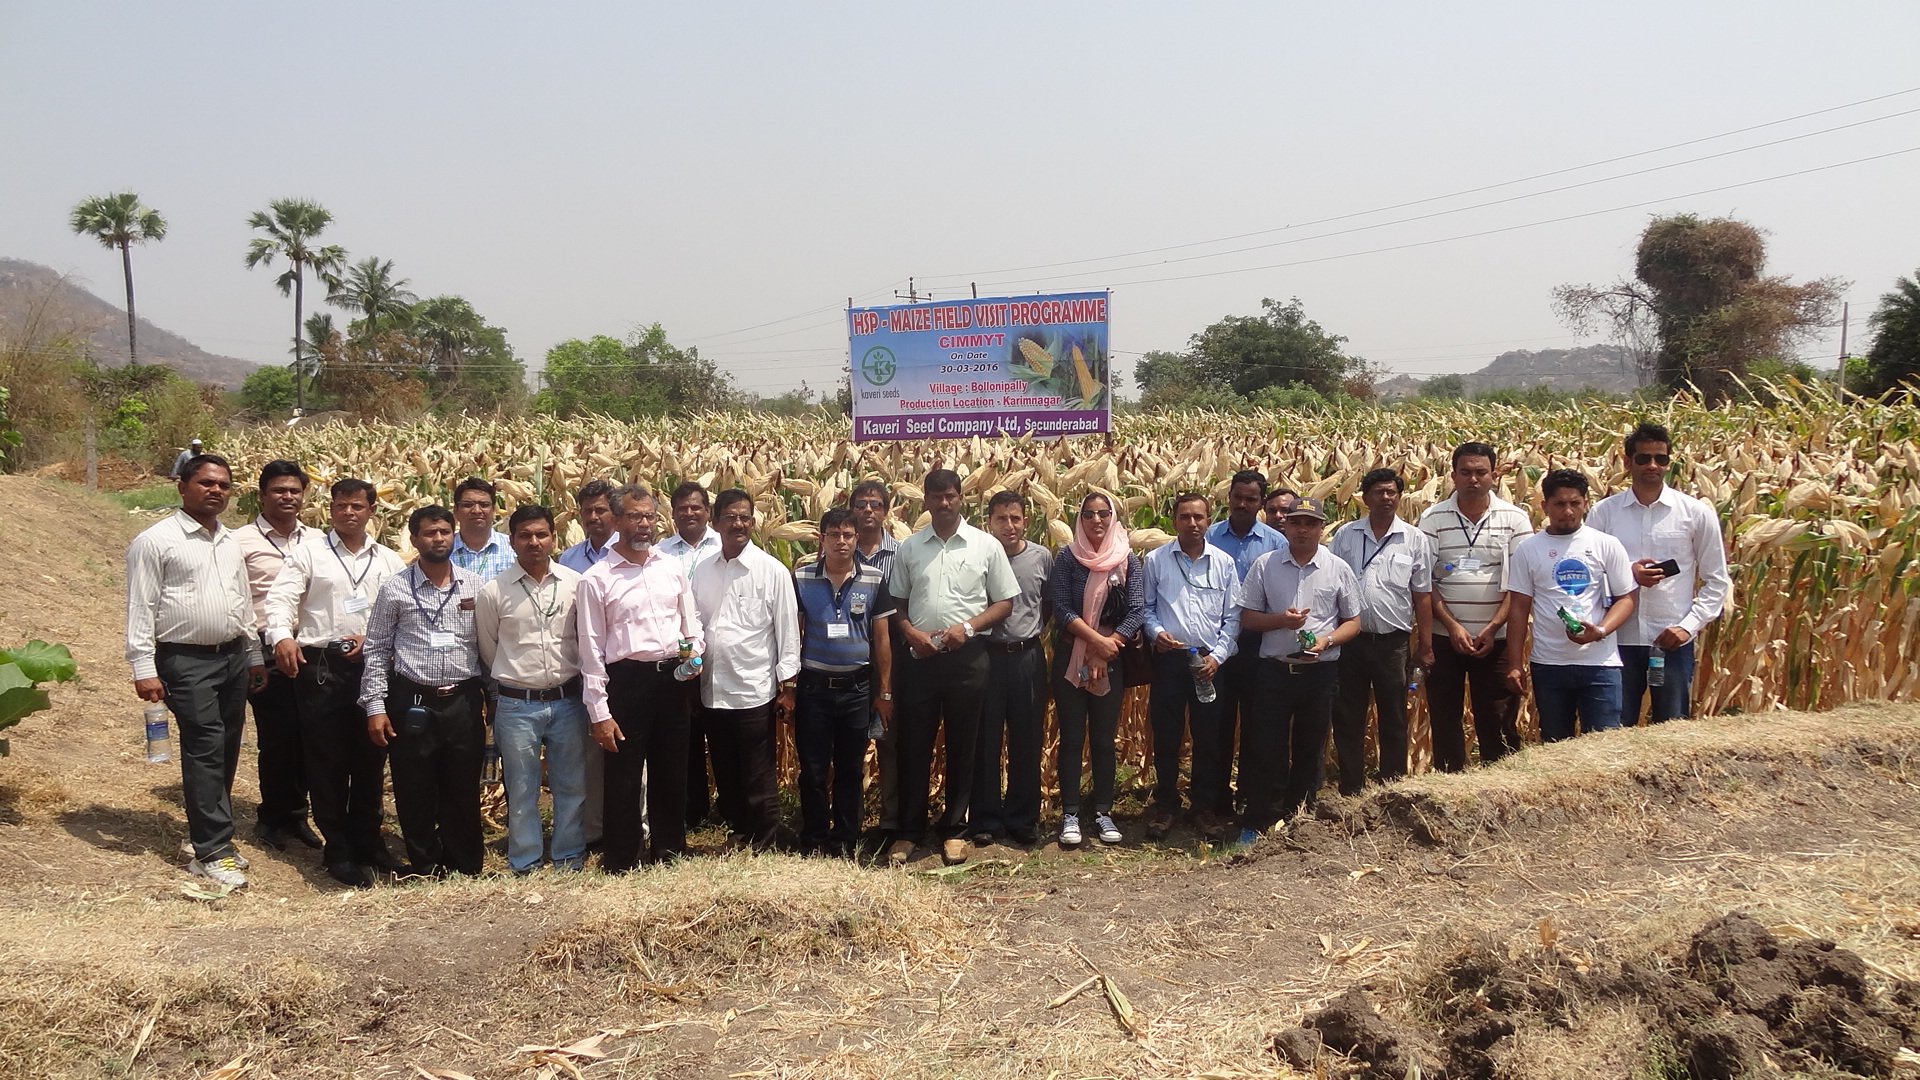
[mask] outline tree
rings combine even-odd
[[[276,365],[268,365],[257,369],[248,375],[238,392],[240,407],[262,418],[266,418],[290,408],[294,405],[293,374],[289,368]]]
[[[122,256],[127,303],[129,342],[129,364],[137,363],[135,298],[130,252],[131,244],[164,239],[167,229],[166,222],[158,212],[141,205],[136,193],[126,192],[84,199],[71,210],[70,225],[75,234],[92,236],[108,249],[118,248]]]
[[[487,323],[466,299],[456,296],[441,296],[422,301],[411,310],[407,333],[424,347],[429,362],[424,375],[435,409],[468,412],[520,412],[528,398],[524,368],[505,339],[504,331]]]
[[[1708,220],[1684,214],[1653,219],[1643,233],[1636,251],[1635,281],[1618,281],[1608,287],[1565,285],[1554,290],[1554,304],[1562,319],[1580,333],[1597,323],[1611,329],[1660,384],[1676,389],[1695,386],[1711,405],[1731,398],[1754,362],[1767,358],[1785,359],[1830,319],[1844,284],[1829,277],[1796,285],[1784,276],[1764,276],[1765,244],[1761,232],[1749,224],[1728,218]]]
[[[294,295],[294,395],[296,411],[304,411],[303,378],[305,374],[302,337],[305,270],[311,268],[329,292],[339,287],[339,273],[346,260],[346,250],[338,245],[315,246],[315,239],[332,221],[331,213],[316,203],[297,199],[272,200],[267,211],[256,211],[247,219],[250,227],[268,234],[251,240],[245,262],[248,268],[271,264],[275,257],[284,257],[289,267],[275,282],[283,295]]]
[[[1869,321],[1875,332],[1874,342],[1866,357],[1868,392],[1878,394],[1899,386],[1903,380],[1920,380],[1920,270],[1912,276],[1896,279],[1894,288],[1880,297],[1879,305]]]
[[[1235,407],[1263,388],[1306,388],[1325,399],[1351,392],[1350,379],[1364,373],[1365,363],[1342,352],[1346,338],[1328,333],[1306,315],[1298,297],[1283,303],[1269,298],[1262,301],[1264,314],[1257,316],[1228,316],[1190,337],[1186,353],[1149,352],[1135,366],[1135,381],[1142,391],[1143,408],[1162,408],[1201,405]]]
[[[627,421],[646,416],[679,415],[734,407],[744,401],[729,375],[720,371],[713,362],[700,358],[696,348],[680,349],[669,342],[660,323],[634,333],[625,344],[605,335],[566,341],[549,351],[542,377],[546,387],[535,397],[534,408],[568,418],[592,412]]]
[[[1419,397],[1437,400],[1456,400],[1466,397],[1464,376],[1457,374],[1446,374],[1430,377],[1421,384],[1419,391]]]
[[[338,307],[359,312],[364,316],[349,328],[350,333],[358,326],[360,343],[368,347],[377,362],[380,320],[384,318],[395,328],[404,328],[411,318],[413,305],[417,299],[406,287],[411,283],[406,279],[394,279],[393,261],[371,256],[354,264],[345,276],[333,285],[327,301]]]

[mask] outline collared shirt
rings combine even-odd
[[[905,605],[906,615],[919,630],[930,634],[983,613],[992,603],[1015,598],[1020,590],[1000,541],[962,520],[952,536],[943,541],[929,524],[900,545],[889,566],[889,588],[894,597]]]
[[[690,576],[697,567],[718,554],[721,548],[721,541],[716,531],[709,527],[697,543],[689,543],[676,532],[655,545],[662,553],[673,557],[681,563],[682,567]]]
[[[1206,541],[1224,552],[1234,561],[1238,580],[1244,581],[1253,564],[1262,554],[1287,547],[1287,541],[1282,533],[1260,521],[1255,522],[1251,531],[1243,537],[1233,532],[1229,520],[1223,520],[1209,527],[1206,534]]]
[[[1557,612],[1564,608],[1582,621],[1599,627],[1611,603],[1637,591],[1626,549],[1616,538],[1584,524],[1572,534],[1558,535],[1542,531],[1523,538],[1513,551],[1508,591],[1532,596],[1531,663],[1543,665],[1621,667],[1617,633],[1588,644],[1575,644],[1567,635]]]
[[[864,553],[857,544],[854,553],[855,560],[863,565],[872,566],[885,572],[888,568],[891,560],[899,549],[899,542],[882,526],[880,543],[871,554]]]
[[[1147,635],[1155,639],[1162,631],[1191,647],[1205,647],[1216,660],[1222,662],[1234,655],[1240,630],[1240,608],[1237,602],[1240,580],[1231,557],[1214,545],[1205,544],[1198,558],[1189,558],[1176,540],[1147,554],[1142,571]]]
[[[1009,616],[985,632],[990,640],[1010,643],[1037,637],[1044,628],[1042,617],[1043,605],[1054,564],[1053,554],[1045,546],[1028,541],[1018,553],[1009,557],[1009,564],[1019,589]]]
[[[745,709],[763,705],[774,698],[778,683],[797,675],[800,665],[798,610],[793,578],[783,563],[749,541],[738,557],[730,559],[722,555],[702,561],[692,573],[692,590],[708,640],[701,686],[702,703],[708,708]]]
[[[453,564],[478,576],[483,584],[499,574],[516,561],[516,555],[511,549],[509,536],[493,530],[487,544],[477,550],[470,548],[458,532],[451,555]]]
[[[1617,632],[1621,645],[1647,646],[1668,627],[1678,626],[1696,637],[1705,626],[1723,613],[1731,586],[1718,512],[1707,502],[1663,485],[1659,498],[1652,505],[1642,504],[1630,488],[1598,502],[1585,523],[1620,540],[1632,559],[1675,560],[1680,566],[1680,574],[1640,589],[1636,611]]]
[[[704,653],[704,634],[687,576],[678,561],[650,548],[644,561],[636,564],[612,548],[576,585],[577,636],[585,705],[594,723],[611,719],[606,696],[607,665],[625,659],[656,661],[678,657],[680,639],[691,639],[695,653]]]
[[[880,569],[854,561],[852,574],[837,589],[826,572],[823,559],[795,569],[793,575],[801,624],[801,664],[805,669],[829,672],[853,672],[872,662],[872,631],[875,620],[893,614],[884,574]]]
[[[1395,516],[1385,538],[1376,542],[1370,521],[1364,517],[1341,526],[1327,547],[1354,571],[1360,582],[1362,598],[1362,631],[1375,634],[1413,630],[1415,618],[1413,594],[1432,592],[1432,543],[1425,533]]]
[[[386,712],[390,671],[421,685],[443,687],[485,674],[477,647],[475,611],[482,582],[476,574],[454,564],[447,588],[437,587],[416,564],[387,579],[376,596],[368,621],[364,650],[365,661],[359,703],[369,716]]]
[[[589,539],[584,539],[555,557],[554,561],[583,575],[606,556],[613,544],[620,539],[617,531],[610,535],[605,545],[595,548]]]
[[[140,533],[127,550],[127,656],[135,680],[157,677],[155,651],[157,642],[218,646],[245,636],[251,666],[264,664],[245,564],[234,530],[222,527],[211,533],[180,509]]]
[[[544,582],[535,582],[517,561],[481,588],[476,609],[476,628],[478,649],[492,676],[503,684],[523,689],[543,690],[565,684],[581,673],[577,641],[576,590],[581,575],[565,566],[551,564]]]
[[[1296,561],[1288,545],[1259,558],[1242,583],[1239,603],[1242,609],[1270,613],[1283,613],[1290,608],[1306,608],[1310,612],[1304,627],[1324,641],[1341,623],[1360,614],[1361,602],[1359,583],[1351,568],[1322,545],[1304,566]],[[1279,628],[1264,632],[1259,655],[1263,658],[1282,658],[1301,649],[1297,630]],[[1338,659],[1342,648],[1330,645],[1319,654],[1322,663]]]
[[[1470,634],[1479,634],[1492,621],[1505,597],[1511,551],[1535,529],[1525,509],[1491,494],[1488,510],[1476,522],[1459,510],[1456,494],[1426,509],[1417,525],[1432,541],[1434,563],[1431,574],[1434,590],[1449,612]],[[1496,639],[1507,636],[1504,625],[1496,633]]]
[[[349,552],[337,533],[332,531],[313,538],[290,551],[265,603],[264,637],[270,647],[292,636],[302,646],[320,647],[341,638],[365,634],[373,602],[387,579],[406,570],[399,554],[365,537],[358,553]]]
[[[290,552],[316,535],[315,531],[297,522],[290,533],[276,532],[262,514],[249,524],[234,530],[247,566],[247,573],[257,629],[264,630],[266,626],[266,598]]]

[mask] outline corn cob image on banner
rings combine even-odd
[[[906,305],[848,309],[852,368],[854,441],[1011,436],[1049,437],[1108,432],[1111,420],[1112,372],[1109,347],[1109,293],[1080,293],[926,302]]]

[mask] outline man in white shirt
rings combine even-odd
[[[764,851],[774,845],[780,820],[776,767],[775,719],[792,715],[793,691],[787,684],[800,670],[798,607],[791,574],[782,563],[751,542],[755,511],[750,494],[738,488],[721,492],[713,504],[722,542],[719,556],[701,562],[692,573],[692,589],[706,635],[706,661],[700,687],[716,782],[717,804],[736,843]]]
[[[661,553],[676,559],[690,579],[696,568],[721,552],[720,535],[710,527],[711,493],[697,481],[683,481],[671,492],[670,504],[674,530],[658,546]],[[689,728],[686,825],[689,830],[696,828],[707,819],[712,803],[713,788],[709,775],[710,740],[697,682],[688,682],[690,724]]]
[[[256,813],[255,839],[276,850],[284,850],[293,840],[318,849],[322,843],[308,822],[308,796],[294,681],[270,664],[266,683],[248,696],[255,725],[260,798]],[[278,458],[263,466],[257,487],[261,512],[252,523],[234,530],[247,564],[249,582],[260,632],[266,631],[266,599],[289,553],[314,535],[299,519],[311,479],[297,462]]]
[[[388,578],[405,570],[396,552],[371,540],[366,532],[378,494],[369,482],[351,478],[335,481],[330,492],[331,532],[315,536],[290,550],[266,598],[264,635],[277,669],[294,686],[305,779],[311,794],[314,819],[324,837],[323,864],[334,880],[359,888],[372,884],[366,868],[397,873],[402,866],[390,853],[381,834],[386,750],[372,743],[357,699],[364,670],[364,642],[371,603]]]
[[[1664,426],[1642,422],[1625,439],[1623,452],[1632,487],[1600,501],[1587,518],[1588,526],[1618,538],[1633,559],[1634,578],[1640,589],[1636,613],[1619,631],[1619,648],[1623,665],[1623,726],[1638,726],[1643,699],[1651,692],[1650,724],[1690,716],[1696,639],[1706,625],[1721,615],[1732,589],[1718,512],[1704,500],[1679,492],[1665,483],[1672,460],[1672,437]],[[1661,674],[1650,679],[1650,664],[1657,653]]]
[[[1378,468],[1363,476],[1360,491],[1368,516],[1342,526],[1328,547],[1347,563],[1361,583],[1362,630],[1341,654],[1333,737],[1339,765],[1339,789],[1344,796],[1358,794],[1365,785],[1365,749],[1370,698],[1378,718],[1379,781],[1388,782],[1408,774],[1407,692],[1410,650],[1431,648],[1432,548],[1427,535],[1397,516],[1405,481],[1394,469]],[[1412,658],[1417,662],[1423,654],[1416,650]]]
[[[231,787],[238,761],[249,689],[264,684],[265,669],[245,564],[236,537],[217,520],[230,501],[233,474],[225,458],[205,454],[188,461],[178,486],[182,508],[139,534],[127,549],[127,654],[137,695],[148,703],[166,703],[179,728],[184,805],[194,854],[186,870],[228,886],[246,886],[245,863],[233,843]]]
[[[1621,727],[1621,664],[1613,635],[1635,615],[1637,586],[1626,550],[1617,539],[1585,525],[1589,486],[1585,475],[1570,469],[1555,469],[1541,481],[1548,528],[1524,539],[1513,550],[1508,586],[1512,626],[1518,636],[1509,643],[1507,681],[1514,693],[1523,695],[1530,672],[1543,741],[1559,741],[1584,731],[1612,730]]]
[[[508,862],[517,875],[537,870],[544,854],[539,806],[543,747],[553,809],[552,861],[557,868],[579,870],[584,865],[585,843],[582,821],[588,722],[582,698],[577,639],[576,588],[581,575],[551,560],[556,531],[549,509],[525,504],[510,515],[508,532],[517,561],[482,588],[475,609],[479,652],[496,683],[498,698],[495,727],[508,803]]]

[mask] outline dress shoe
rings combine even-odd
[[[910,840],[901,839],[893,842],[888,851],[887,858],[890,863],[897,866],[906,864],[912,855],[916,845]]]
[[[362,861],[375,869],[394,874],[403,874],[406,870],[406,866],[394,856],[382,845],[367,853]]]
[[[256,840],[262,844],[277,851],[285,851],[295,837],[287,830],[279,825],[257,824],[253,833]]]
[[[1171,810],[1163,808],[1155,808],[1149,815],[1145,831],[1146,840],[1157,842],[1165,839],[1171,830],[1174,815]]]
[[[371,888],[373,881],[364,867],[350,861],[340,861],[327,864],[326,871],[333,879],[345,885],[355,888]]]
[[[953,838],[943,841],[942,858],[945,865],[955,865],[966,862],[970,853],[970,846],[967,841],[961,838]]]
[[[317,850],[323,848],[323,840],[315,831],[307,819],[301,818],[286,826],[283,831],[308,848]]]
[[[1037,833],[1031,830],[1009,829],[1007,834],[1010,841],[1014,844],[1024,848],[1032,848],[1037,841]]]

